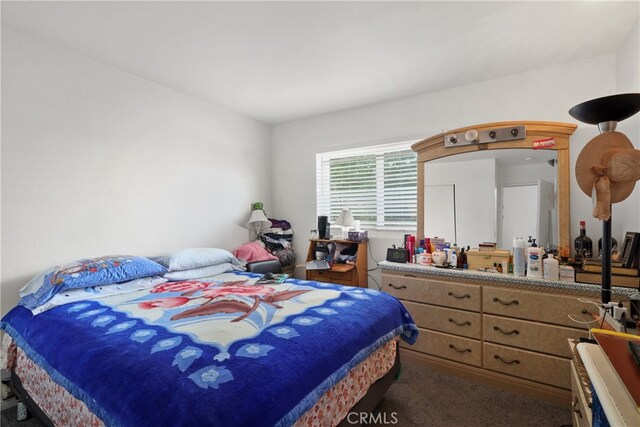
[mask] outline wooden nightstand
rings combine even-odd
[[[338,245],[357,245],[357,253],[355,262],[351,264],[334,263],[332,268],[327,270],[306,270],[306,279],[308,280],[333,283],[368,288],[368,263],[367,259],[368,253],[368,249],[367,242],[355,242],[347,240],[335,239],[327,240],[317,239],[310,240],[306,261],[311,261],[316,259],[316,245],[319,243],[327,243],[332,242]]]

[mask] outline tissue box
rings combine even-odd
[[[465,252],[467,256],[467,265],[470,270],[488,268],[493,269],[495,264],[500,265],[505,260],[508,264],[510,253],[508,250],[495,249],[494,251],[478,250],[473,249]]]
[[[565,282],[575,282],[575,271],[573,267],[568,265],[560,265],[559,268],[559,277],[560,281]]]
[[[348,240],[358,242],[368,241],[368,232],[366,231],[349,231],[348,234]]]

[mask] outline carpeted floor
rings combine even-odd
[[[472,382],[413,364],[403,363],[401,378],[393,384],[373,414],[370,425],[379,426],[395,425],[399,426],[458,427],[528,427],[558,427],[571,424],[571,408],[558,406],[542,401]],[[15,408],[1,412],[2,427],[39,427],[42,425],[32,418],[19,424],[16,420]]]
[[[392,385],[372,415],[378,417],[378,422],[370,424],[375,426],[390,425],[395,411],[398,426],[461,427],[528,427],[558,427],[572,424],[571,410],[567,407],[558,406],[550,403],[459,378],[417,365],[406,363],[402,365],[401,378]]]

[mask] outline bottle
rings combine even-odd
[[[451,253],[449,263],[450,266],[455,268],[456,266],[457,268],[457,258],[458,260],[457,254],[455,249],[451,249]]]
[[[456,267],[460,269],[464,268],[464,260],[466,257],[465,252],[464,254],[465,249],[464,246],[463,246],[460,253],[457,258],[457,260]]]
[[[543,275],[544,279],[558,281],[559,279],[559,264],[558,260],[554,257],[553,253],[549,253],[547,258],[543,259]]]
[[[575,256],[576,260],[589,259],[593,257],[592,250],[592,242],[590,238],[586,235],[586,225],[585,221],[580,221],[580,235],[574,240]]]
[[[494,263],[494,268],[500,273],[504,272],[503,271],[503,269],[502,264]]]
[[[602,253],[602,238],[600,238],[598,242],[598,257],[601,257]],[[611,246],[612,252],[617,246],[617,241],[616,239],[612,237],[612,241]]]
[[[536,238],[532,239],[532,242],[530,246],[533,247],[538,247],[537,242],[536,244],[536,239],[534,239]]]
[[[531,247],[527,248],[527,277],[543,278],[543,274],[542,253],[541,248],[535,247]]]
[[[466,253],[464,254],[463,263],[463,269],[468,269],[468,253],[470,250],[470,246],[468,245],[466,249]]]
[[[515,276],[525,276],[525,261],[526,255],[525,251],[526,247],[526,243],[523,238],[519,237],[514,237],[513,244],[513,263],[514,265],[513,270]]]
[[[529,238],[527,242],[527,247],[531,247],[533,244],[532,236],[529,236]]]

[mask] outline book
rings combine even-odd
[[[616,275],[612,274],[611,279],[611,286],[617,286],[635,288],[640,288],[640,277],[636,276],[632,276]],[[602,285],[602,278],[601,273],[588,272],[577,270],[575,278],[576,282],[588,283]]]
[[[624,267],[630,268],[632,267],[639,268],[640,260],[640,233],[634,232],[626,232],[623,244],[623,248],[621,256],[621,261]]]
[[[277,274],[267,273],[261,278],[257,281],[256,280],[256,284],[277,284],[282,283],[290,276],[287,274],[283,273]]]
[[[639,276],[640,272],[637,268],[633,268],[617,267],[611,266],[611,273],[615,275],[632,276]],[[584,271],[589,272],[602,273],[602,264],[585,264],[582,268]]]

